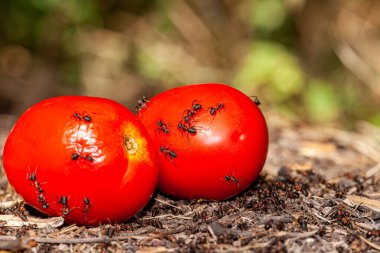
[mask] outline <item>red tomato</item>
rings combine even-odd
[[[223,200],[236,195],[248,187],[258,176],[265,162],[268,148],[268,129],[264,118],[257,104],[241,92],[227,85],[210,83],[210,84],[189,85],[169,90],[158,95],[142,106],[138,116],[147,129],[150,136],[154,141],[155,147],[159,151],[160,171],[158,188],[163,192],[176,197],[190,199],[201,198],[219,200]]]
[[[44,213],[51,216],[64,216],[66,222],[84,225],[94,225],[99,223],[118,222],[126,220],[143,208],[154,192],[158,178],[157,155],[144,128],[131,112],[121,105],[108,99],[77,96],[68,96],[47,99],[29,108],[17,121],[6,142],[3,155],[4,168],[10,183],[18,194],[29,204]]]

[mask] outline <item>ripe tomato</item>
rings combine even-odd
[[[4,168],[9,181],[19,195],[29,204],[44,213],[51,216],[64,216],[66,222],[87,225],[93,225],[103,222],[119,222],[127,219],[143,208],[154,192],[158,178],[157,155],[144,128],[131,112],[121,105],[111,100],[100,98],[76,96],[68,96],[47,99],[31,107],[19,118],[6,141],[3,156]]]
[[[146,127],[150,136],[154,140],[155,148],[159,151],[160,173],[158,187],[163,192],[176,197],[190,199],[200,198],[222,200],[236,195],[248,187],[258,176],[265,162],[268,148],[268,129],[264,118],[257,104],[241,92],[227,85],[210,83],[208,84],[190,85],[172,89],[155,96],[141,108],[138,117]]]

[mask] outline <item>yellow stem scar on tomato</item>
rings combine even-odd
[[[136,140],[133,137],[129,136],[124,136],[124,146],[129,154],[132,155],[134,155],[138,150],[138,144]]]
[[[140,162],[144,161],[148,163],[148,164],[152,164],[152,162],[150,158],[149,152],[147,149],[147,140],[143,137],[138,129],[132,124],[126,123],[123,128],[123,143],[126,153],[128,156],[130,162],[136,162],[136,161]]]

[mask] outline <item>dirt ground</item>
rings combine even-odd
[[[287,123],[275,116],[270,116],[268,120],[270,129],[270,148],[267,163],[260,177],[250,188],[240,195],[230,200],[222,202],[174,200],[157,193],[147,207],[133,219],[121,224],[114,225],[106,224],[91,228],[65,225],[61,217],[47,218],[24,204],[8,185],[0,164],[0,250],[5,251],[44,252],[187,252],[376,252],[380,250],[380,130],[366,123],[358,123],[355,131],[349,132],[330,127],[318,128]],[[12,117],[0,116],[0,153],[11,125]]]

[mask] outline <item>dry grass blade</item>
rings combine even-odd
[[[214,240],[217,241],[217,238],[212,228],[210,227],[212,226],[208,226],[207,229]]]
[[[380,163],[377,163],[377,164],[368,170],[365,175],[366,175],[367,179],[368,178],[377,174],[380,170]]]
[[[183,209],[170,203],[169,202],[162,199],[158,197],[155,197],[157,198],[153,199],[163,204],[170,206],[179,210],[183,210]]]
[[[374,243],[366,239],[362,236],[359,236],[360,239],[368,245],[374,249],[377,249],[375,250],[380,251],[380,245]]]

